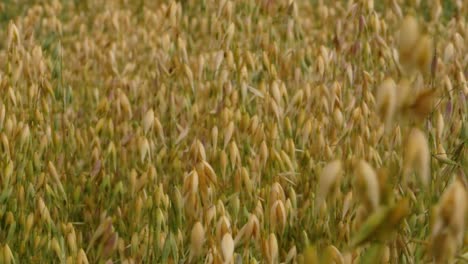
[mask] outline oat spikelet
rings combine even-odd
[[[357,166],[356,172],[357,176],[357,180],[360,186],[364,188],[363,192],[365,193],[365,199],[371,206],[372,210],[376,210],[380,203],[380,195],[379,184],[376,172],[365,160],[361,160]]]
[[[285,263],[292,263],[290,262],[294,263],[294,259],[295,260],[297,255],[297,251],[296,246],[293,246],[288,252],[288,254],[287,254],[285,259]]]
[[[320,206],[322,202],[324,202],[329,192],[332,188],[339,180],[342,170],[342,162],[339,160],[334,160],[326,165],[321,172],[317,189],[316,206]]]
[[[417,45],[413,55],[414,57],[414,61],[420,72],[425,74],[429,72],[430,70],[431,62],[433,58],[433,43],[431,38],[427,35],[425,35],[420,38]]]
[[[231,121],[228,125],[228,126],[225,131],[224,138],[224,142],[223,149],[225,149],[230,141],[232,136],[234,132],[234,123]]]
[[[399,43],[400,60],[404,63],[408,63],[411,61],[412,53],[414,48],[417,44],[419,37],[420,33],[419,32],[419,28],[417,20],[413,16],[408,16],[404,18],[404,19],[400,27],[399,38]]]
[[[10,248],[8,244],[5,244],[3,248],[3,252],[4,262],[5,264],[16,263],[14,257],[13,253]]]
[[[397,104],[396,91],[396,85],[392,78],[388,78],[378,88],[376,101],[378,112],[381,118],[385,124],[386,131],[389,131],[391,127]]]
[[[431,232],[429,248],[428,252],[430,252],[437,263],[445,263],[445,261],[453,259],[455,253],[458,247],[462,245],[466,227],[466,219],[468,195],[466,188],[462,182],[458,179],[454,179],[444,192],[439,202],[436,206],[434,212],[434,219]]]
[[[270,200],[269,198],[270,207],[272,207],[274,203],[278,200],[281,200],[284,204],[286,197],[284,191],[280,183],[276,182],[272,185],[272,186],[270,190]]]
[[[234,247],[234,242],[232,237],[230,233],[226,233],[223,237],[221,243],[221,247],[223,255],[224,262],[225,264],[230,263],[231,263],[233,259]]]
[[[51,224],[52,222],[50,214],[48,209],[44,201],[41,197],[39,197],[38,202],[38,206],[39,214],[44,221],[48,224]]]
[[[231,225],[229,219],[225,216],[224,215],[220,217],[216,226],[216,236],[219,242],[222,239],[226,233],[230,233],[231,231]]]
[[[127,114],[128,118],[131,118],[132,116],[132,110],[130,101],[127,96],[123,91],[120,91],[120,97],[119,95],[120,105],[121,107],[125,112]]]
[[[445,63],[449,63],[452,59],[454,56],[455,52],[455,48],[452,42],[448,42],[450,43],[445,47],[444,52],[443,59]]]
[[[237,234],[234,240],[236,245],[246,242],[248,244],[250,240],[250,239],[254,238],[254,239],[258,238],[258,237],[260,233],[260,226],[259,221],[256,215],[252,214],[250,214],[248,222],[245,224]]]
[[[278,248],[278,244],[277,239],[274,233],[271,233],[269,236],[267,244],[268,250],[267,258],[269,263],[273,264],[278,262],[278,253],[279,255]]]
[[[61,182],[60,177],[53,163],[49,161],[48,166],[49,171],[52,176],[52,177],[57,185],[64,199],[65,201],[66,199],[66,195],[65,190]]]
[[[145,137],[141,137],[138,143],[138,146],[140,157],[141,162],[144,162],[146,157],[152,158],[150,156],[150,145],[148,139]]]
[[[200,222],[196,222],[192,229],[191,233],[190,254],[190,259],[197,258],[195,257],[201,256],[201,255],[203,251],[203,246],[205,239],[205,232],[204,228]]]
[[[282,201],[281,200],[277,200],[272,206],[270,210],[270,223],[273,230],[279,229],[279,233],[283,233],[285,229],[287,216],[286,215],[286,210],[284,205]]]
[[[411,84],[409,80],[405,78],[402,78],[398,83],[396,91],[396,96],[397,100],[396,101],[398,110],[401,110],[403,107],[408,106],[409,102],[407,102],[411,99],[412,99],[410,95],[411,89]]]
[[[62,253],[62,251],[60,246],[58,240],[54,237],[51,242],[50,246],[52,250],[53,251],[54,251],[58,259],[61,259]]]
[[[430,178],[430,153],[429,148],[426,137],[422,131],[416,128],[413,128],[410,133],[407,141],[404,159],[404,175],[406,178],[411,171],[415,171],[418,175],[423,185],[426,186],[429,184]]]
[[[77,256],[77,260],[76,263],[79,264],[89,264],[89,262],[86,254],[84,250],[82,249],[80,249]]]
[[[329,245],[325,250],[325,251],[328,256],[328,261],[330,261],[333,263],[340,263],[344,264],[345,262],[343,257],[341,253],[335,246],[331,245]]]
[[[444,192],[439,202],[437,213],[437,218],[434,231],[438,231],[441,225],[446,225],[450,232],[452,232],[456,237],[459,243],[461,243],[464,234],[465,224],[465,219],[467,208],[468,195],[464,185],[459,179],[455,179],[450,185]]]
[[[146,135],[151,128],[152,130],[152,128],[154,124],[154,119],[155,119],[154,115],[154,111],[151,109],[147,111],[144,116],[142,122],[144,132]]]

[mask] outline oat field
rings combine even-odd
[[[461,0],[179,0],[3,0],[0,4],[0,216],[0,263],[77,263],[199,263],[216,264],[265,263],[344,264],[405,263],[468,263],[468,2]]]

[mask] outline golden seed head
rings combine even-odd
[[[449,42],[447,46],[445,47],[443,55],[443,59],[445,63],[449,63],[451,61],[454,56],[455,52],[455,48],[452,42]]]
[[[268,251],[267,258],[269,261],[269,263],[277,263],[279,255],[277,238],[276,237],[274,233],[271,233],[268,238],[268,245],[267,243]]]
[[[416,47],[414,51],[411,51],[415,53],[414,54],[414,60],[420,72],[424,73],[428,73],[430,70],[431,64],[433,57],[433,43],[432,38],[427,35],[424,35],[419,39]]]
[[[416,43],[418,38],[419,38],[419,28],[417,20],[414,17],[410,16],[406,16],[402,22],[400,28],[399,43],[400,49],[403,53],[410,52]]]
[[[341,175],[342,169],[342,162],[339,160],[334,160],[326,165],[321,172],[317,189],[316,204],[318,207],[323,202],[324,202],[328,194],[334,185],[338,182]]]
[[[378,180],[377,175],[374,169],[365,161],[361,160],[357,165],[356,172],[358,184],[363,189],[359,191],[365,197],[365,201],[369,204],[372,210],[376,210],[380,203],[380,189]]]
[[[224,262],[226,263],[230,263],[233,258],[234,248],[234,241],[230,233],[226,233],[223,237],[221,243],[221,247],[223,255]]]
[[[464,233],[466,213],[468,210],[467,206],[468,196],[466,188],[460,180],[454,179],[452,183],[449,186],[444,192],[439,202],[438,211],[436,216],[438,221],[442,222],[436,222],[435,227],[436,227],[433,231],[433,235],[435,235],[439,232],[443,232],[443,230],[438,229],[438,224],[446,225],[448,229],[456,238],[458,242],[456,243],[461,243],[463,238]]]
[[[382,120],[384,121],[387,132],[391,128],[397,105],[397,97],[396,84],[391,78],[387,78],[379,87],[377,93],[377,99],[376,103],[378,112]]]
[[[420,178],[421,182],[424,186],[428,186],[430,179],[430,153],[429,148],[426,137],[422,131],[416,128],[413,128],[410,133],[407,141],[404,160],[404,173],[407,177],[409,173],[414,170]]]
[[[191,250],[191,254],[193,257],[197,257],[201,255],[203,250],[203,246],[205,239],[205,232],[204,228],[200,222],[196,222],[192,229],[191,234],[191,242],[190,246]]]
[[[154,113],[155,112],[151,109],[147,111],[143,117],[142,122],[144,133],[147,134],[152,127],[153,127],[155,118]]]
[[[449,9],[438,0],[425,5],[419,0],[406,2],[401,0],[383,1],[377,9],[373,0],[346,1],[297,1],[293,0],[207,1],[198,6],[195,1],[106,1],[78,1],[74,6],[57,1],[42,1],[34,6],[20,0],[16,6],[0,3],[0,11],[12,15],[12,21],[3,21],[5,45],[0,45],[0,179],[0,216],[5,230],[0,248],[0,263],[35,262],[95,263],[198,262],[231,264],[242,258],[254,263],[315,263],[394,262],[399,253],[416,263],[431,261],[438,263],[461,261],[467,241],[467,183],[464,171],[466,152],[467,42],[467,23],[463,16],[468,10],[459,0]],[[431,197],[440,197],[436,205],[431,205]],[[418,253],[426,246],[427,258]],[[410,236],[428,241],[413,241]]]
[[[270,210],[270,223],[272,230],[276,230],[277,229],[281,234],[285,230],[286,224],[286,218],[287,218],[285,206],[281,200],[277,200],[272,206]]]
[[[221,240],[226,233],[230,233],[231,231],[231,225],[229,219],[225,216],[224,215],[220,217],[216,226],[216,236],[219,241]]]

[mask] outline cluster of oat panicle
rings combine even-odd
[[[393,0],[389,1],[355,0],[338,1],[306,0],[97,0],[63,1],[20,0],[0,2],[0,170],[0,263],[205,263],[210,264],[275,263],[466,263],[468,259],[468,104],[468,4],[461,0]]]

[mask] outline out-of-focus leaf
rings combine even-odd
[[[383,224],[387,217],[391,209],[392,208],[386,207],[380,207],[371,215],[367,219],[362,226],[358,232],[353,238],[351,242],[351,246],[354,247],[358,246],[370,240],[378,230]]]
[[[379,243],[374,243],[376,244],[372,244],[363,254],[360,259],[360,264],[371,264],[378,263],[382,256],[384,247],[383,246],[383,245]]]
[[[396,229],[404,218],[409,214],[410,208],[409,201],[408,197],[400,200],[392,206],[382,207],[379,208],[371,215],[368,218],[364,223],[358,232],[353,238],[351,242],[351,246],[355,247],[367,242],[373,239],[381,240],[385,240],[389,237],[390,233]]]
[[[313,264],[320,264],[316,246],[314,245],[307,247],[305,251],[304,252],[304,263]]]

